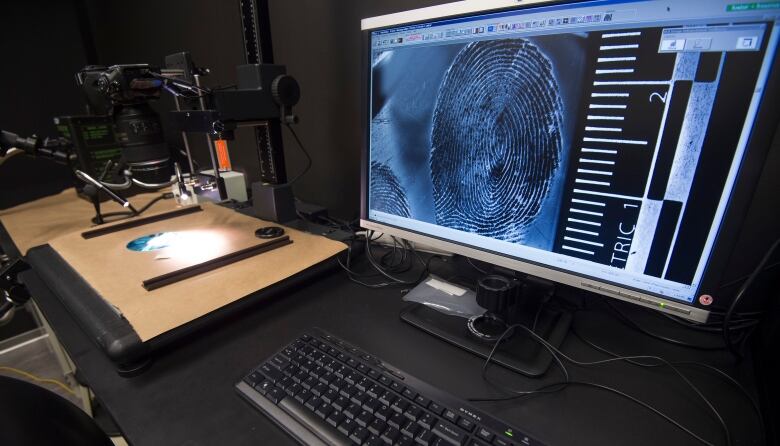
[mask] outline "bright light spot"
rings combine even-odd
[[[140,238],[128,244],[128,248],[137,251],[151,251],[162,250],[157,257],[161,259],[169,258],[182,261],[198,263],[225,254],[225,247],[229,244],[224,235],[218,231],[212,230],[190,230],[188,231],[166,232]]]

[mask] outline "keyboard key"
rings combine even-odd
[[[348,385],[344,380],[340,379],[336,379],[329,384],[330,387],[335,390],[338,391],[342,388],[347,387]]]
[[[362,392],[365,392],[373,383],[371,380],[366,377],[362,377],[362,378],[357,381],[356,380],[355,387]]]
[[[334,411],[326,418],[326,422],[331,425],[335,427],[336,427],[346,418],[343,414],[338,411]]]
[[[405,412],[408,407],[409,407],[409,403],[406,401],[402,399],[398,399],[398,400],[394,402],[391,406],[391,408],[400,414],[401,413]]]
[[[295,382],[300,384],[301,382],[307,378],[308,378],[308,374],[307,373],[303,371],[299,371],[291,376],[291,379]]]
[[[306,402],[309,399],[313,397],[313,395],[308,390],[304,389],[299,392],[299,393],[295,395],[294,399],[300,403],[302,404]]]
[[[309,373],[315,368],[316,368],[316,364],[312,361],[310,360],[306,360],[299,365],[300,369],[308,374]]]
[[[414,421],[418,420],[422,415],[423,414],[423,410],[418,407],[414,405],[410,405],[406,410],[403,415]]]
[[[346,416],[350,418],[355,418],[361,411],[362,413],[361,407],[353,403],[352,403],[342,410],[342,411]]]
[[[391,389],[398,393],[402,393],[402,392],[405,388],[404,386],[396,381],[392,381],[389,386]]]
[[[290,362],[286,359],[281,356],[282,355],[278,355],[274,357],[273,356],[272,361],[273,365],[280,369],[280,370],[285,368],[289,366]]]
[[[340,366],[340,363],[333,359],[330,360],[325,362],[324,362],[323,366],[327,371],[333,373],[334,369]]]
[[[307,357],[308,357],[315,351],[311,346],[307,345],[305,345],[298,349],[298,352]]]
[[[481,427],[477,430],[476,435],[483,440],[489,442],[493,439],[494,435],[493,433],[484,428]]]
[[[513,443],[499,435],[495,437],[493,441],[493,445],[498,446],[513,446]]]
[[[275,404],[276,404],[280,401],[285,397],[285,393],[280,389],[275,387],[268,390],[268,391],[265,395],[266,399],[267,398]]]
[[[384,446],[385,443],[377,436],[375,435],[370,435],[365,441],[363,444],[365,446]]]
[[[339,351],[332,347],[328,349],[328,354],[331,356],[336,357],[339,353]]]
[[[368,431],[363,427],[357,426],[352,432],[349,437],[353,441],[358,444],[362,444],[366,438],[370,435]]]
[[[389,386],[393,381],[385,375],[381,375],[378,380],[379,380],[379,382],[387,386]]]
[[[265,375],[268,380],[275,383],[279,381],[285,377],[283,373],[272,367],[268,366],[268,369],[262,368],[262,374]],[[262,367],[266,367],[265,365]]]
[[[385,422],[378,418],[374,418],[374,420],[368,425],[368,429],[371,433],[375,435],[379,435],[386,430],[387,426]]]
[[[397,441],[396,446],[412,446],[414,445],[414,441],[411,437],[405,436],[401,436]]]
[[[260,373],[255,371],[244,377],[244,381],[248,384],[253,387],[260,382],[261,382],[265,379]]]
[[[421,426],[428,430],[432,429],[436,422],[438,421],[437,418],[432,415],[428,413],[423,413],[417,421]]]
[[[285,389],[295,383],[294,382],[290,377],[284,377],[276,384],[278,388],[279,387],[284,390]]]
[[[331,405],[326,404],[322,404],[315,410],[315,414],[319,416],[321,418],[326,419],[334,410]]]
[[[319,406],[323,404],[323,402],[320,398],[316,397],[313,397],[304,403],[305,407],[312,411],[315,411]]]
[[[417,394],[416,392],[408,388],[404,388],[402,392],[402,395],[411,400],[413,400],[416,398]]]
[[[419,425],[413,421],[409,421],[401,427],[401,434],[414,438],[419,430],[421,429]]]
[[[373,369],[369,369],[367,375],[368,373],[368,376],[375,380],[379,378],[380,374],[380,373]]]
[[[303,387],[298,384],[293,383],[290,387],[289,385],[285,390],[288,395],[293,397],[303,390]]]
[[[370,398],[369,396],[362,392],[356,392],[350,399],[351,401],[358,405],[362,406],[364,402]]]
[[[299,339],[304,342],[309,342],[313,339],[312,338],[311,336],[307,334],[303,334]]]
[[[408,420],[400,414],[396,413],[391,416],[387,421],[388,425],[397,429],[399,429],[405,424],[409,421]]]
[[[435,402],[430,402],[429,406],[428,404],[428,409],[437,415],[441,415],[445,411],[444,407],[439,404]]]
[[[340,394],[341,395],[347,398],[350,398],[359,391],[356,388],[348,386],[345,387],[341,388],[339,392]]]
[[[366,391],[367,394],[373,398],[377,398],[384,392],[384,388],[381,386],[377,384],[373,384],[373,385],[369,387]]]
[[[382,406],[381,402],[377,399],[368,397],[363,403],[363,408],[368,411],[368,412],[373,413]]]
[[[395,444],[397,438],[401,435],[399,429],[392,427],[388,427],[382,434],[380,438],[388,444]]]
[[[328,385],[336,379],[337,379],[335,375],[333,373],[327,372],[319,377],[320,382],[324,383],[324,384]]]
[[[379,398],[380,402],[383,404],[390,406],[399,398],[389,391],[385,391]]]
[[[333,391],[328,386],[322,383],[319,383],[311,389],[312,393],[318,396],[322,396],[322,395],[330,390]]]
[[[337,429],[341,432],[348,437],[355,428],[358,427],[356,423],[351,419],[350,418],[346,418],[338,425]]]
[[[367,427],[374,419],[373,415],[370,413],[364,410],[359,413],[355,419],[355,420],[358,424],[359,425],[363,427]]]
[[[430,446],[437,438],[432,432],[428,430],[422,429],[417,434],[415,441],[418,444],[422,446]]]
[[[311,376],[310,376],[301,382],[302,386],[308,390],[310,390],[315,386],[318,384],[318,380],[315,378]]]
[[[346,374],[345,375],[343,379],[350,385],[355,385],[356,382],[360,377],[361,376],[354,372],[350,372]]]
[[[337,392],[333,389],[329,389],[321,395],[320,396],[323,400],[325,402],[329,404],[333,403],[335,399],[339,397]]]
[[[394,413],[390,407],[386,405],[384,405],[377,409],[374,413],[374,415],[381,420],[386,421],[391,417]]]
[[[470,443],[468,443],[468,446],[490,446],[486,443],[484,443],[476,439],[472,439]]]
[[[254,387],[257,391],[264,395],[271,389],[274,387],[272,382],[268,380],[264,380],[264,381]]]
[[[333,373],[337,378],[342,379],[343,379],[346,374],[350,372],[350,370],[348,367],[341,365],[340,367],[336,367],[333,371]]]
[[[449,421],[453,423],[457,423],[459,416],[453,411],[449,409],[446,409],[443,414],[442,416]]]
[[[473,431],[475,427],[475,423],[472,421],[464,417],[462,417],[457,423],[459,427],[460,427],[469,432]]]
[[[333,401],[332,402],[333,407],[340,411],[343,411],[350,403],[348,402],[350,401],[345,398],[341,396],[340,396]]]
[[[454,445],[458,445],[459,446],[464,444],[467,438],[467,434],[459,428],[445,421],[438,421],[433,429],[433,433]]]

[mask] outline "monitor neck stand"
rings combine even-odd
[[[402,320],[432,335],[486,359],[499,337],[511,324],[522,324],[555,347],[560,347],[568,332],[572,319],[572,313],[554,304],[551,300],[555,293],[554,283],[528,276],[522,279],[509,279],[504,276],[488,275],[480,278],[479,283],[493,289],[503,288],[499,278],[512,283],[511,289],[502,289],[498,292],[480,292],[481,286],[477,292],[477,301],[486,311],[484,315],[467,318],[445,314],[420,303],[411,303],[402,310],[400,316]],[[507,332],[493,357],[493,362],[527,376],[538,377],[545,373],[551,364],[553,359],[549,352],[530,336],[525,330],[518,328]]]

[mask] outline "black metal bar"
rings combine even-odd
[[[248,64],[272,64],[274,60],[273,54],[269,6],[267,0],[239,0],[242,26],[245,57]],[[256,127],[255,133],[260,169],[260,178],[263,183],[274,184],[285,184],[287,180],[282,141],[280,120],[268,120],[268,124]]]
[[[285,236],[274,239],[210,260],[148,279],[142,282],[143,287],[148,291],[154,290],[206,272],[214,270],[253,256],[293,243],[286,234]]]
[[[120,231],[126,229],[140,226],[155,222],[169,219],[197,212],[202,211],[201,206],[195,205],[155,215],[135,219],[120,223],[110,226],[97,228],[86,231],[81,234],[84,239],[88,239]]]

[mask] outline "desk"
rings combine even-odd
[[[136,445],[295,444],[282,431],[244,402],[233,389],[233,385],[254,366],[309,327],[318,326],[443,389],[465,398],[498,395],[480,376],[481,360],[442,342],[400,321],[398,314],[403,305],[397,289],[370,290],[351,283],[341,271],[280,296],[263,301],[248,311],[159,353],[152,367],[142,375],[127,379],[117,376],[113,365],[75,323],[58,300],[32,270],[21,276],[78,368],[78,378],[88,385],[117,423],[129,442]],[[647,410],[611,394],[592,389],[571,387],[553,395],[537,396],[513,402],[477,403],[480,407],[552,445],[615,445],[697,444],[691,438]],[[724,444],[722,429],[703,404],[669,370],[641,369],[623,362],[591,369],[571,368],[577,379],[594,381],[620,389],[655,406],[715,444]],[[726,353],[693,351],[654,341],[627,328],[604,311],[578,312],[575,322],[578,331],[592,341],[624,354],[657,354],[670,359],[701,360],[722,368],[750,387],[753,382],[749,360],[736,370]],[[686,373],[713,402],[729,425],[733,438],[741,444],[760,444],[756,421],[750,406],[737,390],[705,371],[685,368]],[[559,380],[558,372],[551,372],[542,380],[527,379],[496,367],[490,370],[496,379],[521,390]],[[603,359],[574,336],[567,337],[562,350],[579,359]],[[635,308],[627,308],[635,317],[657,320],[656,316]]]

